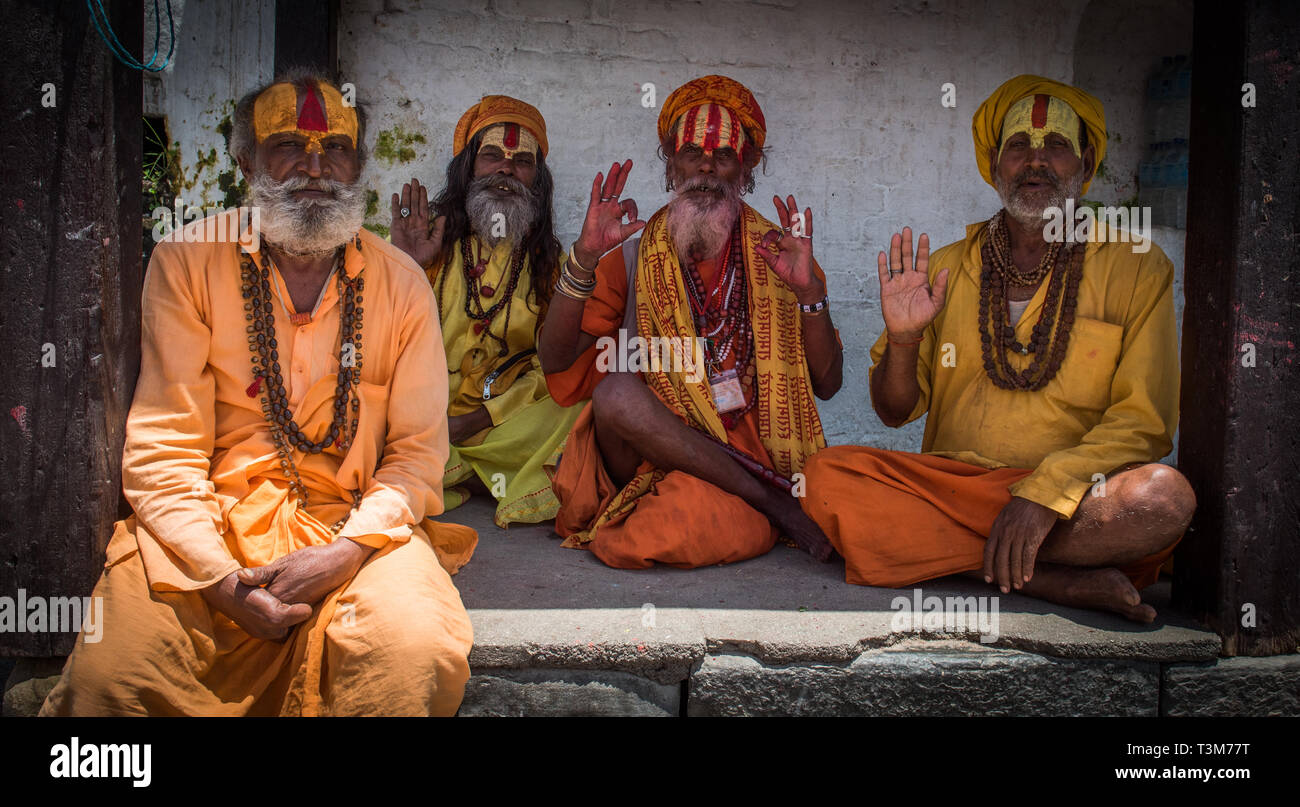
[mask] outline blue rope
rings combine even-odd
[[[143,63],[132,56],[116,37],[101,0],[86,0],[91,19],[98,34],[118,60],[132,68],[154,72],[161,72],[170,64],[174,51],[175,42],[174,35],[174,23],[171,5],[171,0],[167,0],[167,8],[169,32],[169,51],[162,64],[154,66],[158,58],[161,30],[161,14],[158,0],[154,0],[155,34],[152,56],[147,63]],[[101,15],[104,23],[101,28]]]

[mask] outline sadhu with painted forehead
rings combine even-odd
[[[632,164],[629,160],[595,176],[581,233],[570,249],[538,345],[552,395],[563,404],[590,400],[571,432],[554,483],[561,505],[555,527],[569,546],[587,548],[611,567],[644,568],[658,562],[686,568],[741,560],[766,553],[782,534],[822,560],[830,558],[831,545],[791,494],[791,479],[825,442],[813,396],[829,399],[841,384],[842,351],[830,314],[824,275],[813,256],[811,210],[800,211],[793,196],[772,199],[780,225],[767,220],[740,198],[754,188],[754,170],[762,161],[768,124],[751,90],[725,76],[704,76],[673,91],[659,112],[657,136],[672,200],[643,223],[634,200],[620,198]],[[695,360],[691,367],[610,361],[608,346],[621,331],[644,340],[664,340]]]
[[[262,216],[257,244],[207,243],[179,232],[156,247],[146,274],[142,302],[141,370],[126,425],[122,486],[134,515],[117,523],[94,596],[104,598],[102,642],[83,634],[41,712],[48,715],[451,715],[457,711],[467,679],[472,627],[450,575],[469,559],[478,537],[471,528],[432,521],[442,510],[442,473],[447,457],[445,359],[431,290],[424,274],[406,254],[362,228],[365,115],[320,76],[302,72],[248,93],[236,105],[231,147]]]
[[[949,574],[967,573],[1000,587],[1067,605],[1109,610],[1141,623],[1156,618],[1138,592],[1152,583],[1190,521],[1196,499],[1181,473],[1157,461],[1170,452],[1178,414],[1179,364],[1170,261],[1156,245],[1101,228],[1086,242],[1067,243],[1049,220],[1085,192],[1107,150],[1102,103],[1082,89],[1028,74],[1003,83],[976,111],[972,129],[979,172],[997,192],[1003,207],[989,220],[969,225],[964,239],[932,253],[923,233],[914,256],[911,229],[893,235],[889,253],[877,257],[885,331],[872,350],[870,389],[875,410],[886,425],[898,426],[927,414],[921,455],[841,445],[822,451],[808,463],[806,509],[845,558],[848,581],[864,585],[903,586]]]
[[[449,512],[467,500],[475,489],[495,500],[495,524],[549,522],[559,509],[549,478],[580,408],[560,405],[549,394],[536,348],[538,328],[545,315],[559,271],[561,249],[553,228],[553,183],[547,160],[549,149],[546,122],[535,106],[505,95],[487,95],[466,110],[455,127],[444,187],[430,204],[426,188],[415,178],[392,196],[392,239],[424,268],[437,299],[451,392],[447,410],[451,448],[443,476],[445,506]]]

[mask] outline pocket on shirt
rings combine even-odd
[[[1101,412],[1110,406],[1112,383],[1122,349],[1123,327],[1099,320],[1076,316],[1069,337],[1069,344],[1059,372],[1047,386],[1045,390],[1048,395],[1073,408]]]

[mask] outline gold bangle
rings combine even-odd
[[[589,269],[583,267],[576,257],[574,250],[576,242],[572,243],[568,252],[569,263],[581,270],[590,274],[594,277],[596,273],[596,268]]]

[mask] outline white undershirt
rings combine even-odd
[[[1010,320],[1013,325],[1018,324],[1019,320],[1023,315],[1031,300],[1018,301],[1008,300],[1008,305]]]

